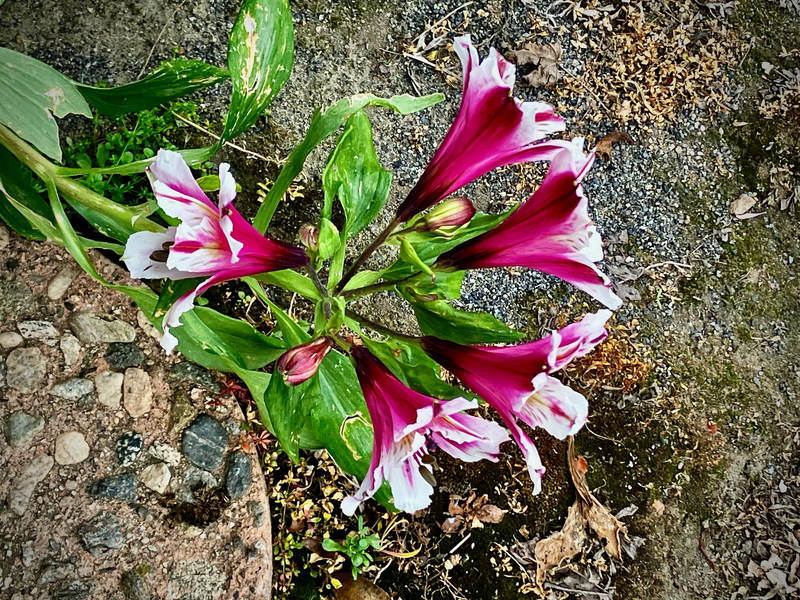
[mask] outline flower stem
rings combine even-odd
[[[339,295],[347,284],[376,249],[381,246],[394,231],[401,222],[395,217],[387,226],[357,258],[339,282],[334,291],[335,295]]]
[[[344,291],[341,295],[345,298],[354,298],[390,289],[396,286],[406,282],[416,277],[423,272],[418,271],[409,276],[398,280],[381,282],[359,288]]]
[[[310,277],[315,286],[322,296],[324,298],[328,298],[328,291],[326,286],[322,282],[316,269],[309,263],[306,267]]]
[[[350,310],[346,310],[346,315],[356,321],[360,324],[381,334],[399,339],[410,344],[419,345],[421,342],[421,338],[404,334],[370,320]]]

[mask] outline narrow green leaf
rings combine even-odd
[[[242,279],[251,289],[270,309],[278,322],[278,325],[283,335],[288,347],[293,347],[304,343],[310,340],[308,333],[302,330],[292,318],[282,309],[271,301],[255,278],[251,277],[243,277]]]
[[[30,177],[25,174],[22,166],[8,149],[0,145],[0,181],[10,197],[13,198],[52,223],[54,218],[51,208],[33,186]],[[31,225],[27,218],[16,209],[4,194],[0,191],[0,217],[17,233],[30,239],[39,240],[44,240],[45,236],[35,227]]]
[[[270,285],[274,285],[299,294],[310,300],[321,300],[322,297],[310,279],[295,271],[291,270],[283,270],[257,275],[252,278]]]
[[[143,78],[129,84],[112,88],[101,88],[80,84],[76,84],[78,90],[83,96],[98,112],[111,119],[127,114],[150,109],[223,81],[229,77],[227,71],[199,60],[177,59],[164,62]]]
[[[84,99],[69,79],[51,67],[33,58],[6,48],[0,47],[0,62],[4,74],[0,79],[0,122],[21,138],[28,141],[45,155],[60,161],[62,156],[59,142],[58,127],[54,117],[60,118],[72,113],[91,117],[91,112]]]
[[[65,196],[67,201],[73,209],[85,219],[93,227],[103,235],[126,244],[128,237],[139,230],[121,223],[119,219],[114,219],[103,213],[86,206],[76,201],[71,196]]]
[[[155,159],[155,156],[147,159],[131,162],[128,164],[109,167],[83,169],[79,168],[70,168],[62,167],[56,170],[56,175],[62,177],[80,176],[89,174],[110,175],[117,174],[126,175],[143,173],[146,169]],[[178,151],[189,166],[197,165],[205,162],[212,158],[218,149],[215,145],[210,147],[182,150]]]
[[[325,196],[325,204],[324,215],[329,217],[334,195],[338,197],[345,212],[345,224],[344,231],[348,237],[353,237],[371,222],[381,210],[387,199],[392,179],[391,172],[381,167],[374,148],[370,121],[361,109],[349,118],[323,173],[323,185]]]
[[[228,47],[228,66],[233,85],[233,92],[228,115],[219,144],[234,138],[249,129],[264,112],[290,76],[293,62],[294,46],[294,32],[291,12],[287,0],[244,0],[243,4],[230,36]]]
[[[406,299],[410,301],[421,330],[427,335],[432,335],[447,340],[463,344],[477,344],[507,342],[514,342],[524,337],[524,333],[511,329],[498,319],[487,313],[475,313],[462,311],[453,307],[445,301],[421,302],[415,302],[406,294]]]
[[[391,109],[403,114],[419,111],[441,102],[445,98],[441,93],[416,98],[408,95],[396,96],[389,99],[380,98],[371,94],[361,94],[346,98],[324,110],[319,109],[315,112],[305,138],[294,149],[266,197],[256,216],[254,225],[261,233],[265,232],[279,203],[291,184],[302,169],[308,155],[319,143],[331,135],[354,114],[368,105],[379,106]]]

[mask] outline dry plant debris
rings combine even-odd
[[[559,69],[559,64],[563,52],[561,44],[557,41],[543,44],[539,44],[528,42],[522,48],[514,53],[514,60],[518,66],[529,65],[537,66],[536,69],[523,77],[524,83],[533,87],[548,86],[553,85],[563,77],[563,73]]]
[[[471,528],[483,528],[483,523],[500,523],[503,519],[506,512],[495,505],[488,503],[488,496],[485,494],[479,497],[472,491],[467,499],[457,495],[451,495],[448,510],[449,516],[440,526],[443,532],[448,534],[457,532],[463,525],[467,525]]]
[[[595,151],[598,157],[602,158],[607,162],[611,160],[611,155],[613,148],[613,144],[623,142],[627,144],[634,144],[633,140],[629,134],[623,131],[613,131],[604,136],[595,146]]]
[[[756,217],[765,214],[764,212],[754,213],[749,210],[756,205],[757,200],[748,194],[742,194],[731,204],[730,211],[737,219],[744,220]]]
[[[585,65],[581,74],[571,73],[564,79],[565,87],[571,94],[583,97],[590,91],[601,95],[588,99],[590,104],[599,103],[594,119],[599,120],[606,116],[623,123],[633,120],[639,123],[671,121],[687,106],[705,109],[712,113],[728,111],[731,100],[730,90],[731,86],[726,70],[740,54],[740,46],[734,34],[721,21],[691,0],[677,0],[669,3],[631,2],[618,8],[614,5],[596,7],[595,3],[579,0],[575,2],[557,2],[571,6],[557,17],[571,13],[577,26],[572,36],[571,45],[594,52],[595,60]],[[603,116],[601,108],[609,114]]]

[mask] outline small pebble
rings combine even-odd
[[[156,463],[145,468],[142,472],[139,479],[144,486],[160,494],[165,492],[171,478],[171,473],[168,467],[165,463]]]
[[[76,364],[80,356],[81,346],[79,340],[71,334],[68,333],[63,335],[60,341],[60,347],[64,356],[64,360],[67,367]]]
[[[39,348],[31,347],[13,349],[6,360],[6,382],[8,386],[23,393],[32,393],[41,389],[44,385],[47,372],[47,361]]]
[[[190,462],[204,470],[212,471],[221,465],[228,440],[227,433],[220,423],[208,415],[202,414],[193,421],[184,432],[182,439],[182,452]]]
[[[89,457],[90,448],[81,432],[72,431],[60,434],[56,439],[55,446],[55,461],[61,465],[70,465],[79,463]]]
[[[97,390],[98,402],[103,405],[115,409],[120,407],[124,376],[123,374],[107,370],[98,374],[95,379],[95,386]]]
[[[49,283],[47,289],[47,295],[52,300],[58,300],[64,295],[72,282],[80,272],[80,269],[74,266],[69,266],[62,269]]]
[[[122,466],[130,466],[135,462],[143,447],[143,436],[135,431],[129,431],[121,436],[117,441],[115,454],[118,460]]]
[[[0,347],[6,349],[10,349],[15,348],[20,345],[23,341],[22,337],[19,333],[15,332],[4,332],[0,334]]]
[[[150,378],[149,374],[141,369],[135,368],[128,368],[125,373],[123,383],[123,406],[132,418],[138,418],[148,413],[152,407],[153,395]]]
[[[13,447],[18,447],[26,444],[32,441],[37,433],[42,430],[45,424],[45,419],[41,416],[29,414],[19,411],[10,415],[6,420],[4,426],[4,433],[8,444]]]
[[[79,401],[85,396],[91,394],[94,388],[94,384],[89,380],[81,378],[73,378],[53,386],[50,392],[51,394],[64,399],[74,401]]]

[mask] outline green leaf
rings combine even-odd
[[[54,218],[51,208],[34,187],[29,176],[23,171],[23,167],[8,149],[0,145],[0,181],[10,197],[25,205],[34,212],[52,223]],[[31,225],[27,218],[14,207],[4,193],[0,192],[0,217],[17,233],[30,239],[39,240],[44,240],[45,236],[35,227]]]
[[[366,474],[372,453],[373,437],[373,430],[370,418],[355,370],[349,359],[336,350],[332,350],[321,363],[318,373],[320,396],[318,401],[311,411],[311,418],[313,429],[318,438],[324,441],[325,447],[340,468],[362,480]],[[385,483],[374,497],[391,510],[391,492]]]
[[[412,244],[406,238],[401,238],[400,260],[408,264],[413,266],[416,270],[421,271],[431,277],[431,281],[435,281],[435,276],[430,267],[421,260]]]
[[[319,396],[319,383],[316,377],[296,386],[287,385],[282,377],[275,375],[271,378],[265,398],[266,405],[275,435],[288,455],[294,462],[298,462],[299,456],[300,436],[309,417],[309,412]]]
[[[432,282],[430,277],[420,276],[411,280],[405,284],[400,284],[403,289],[416,297],[434,295],[440,300],[446,300],[459,299],[461,296],[461,287],[466,271],[457,271],[455,272],[441,272],[437,273],[436,280]]]
[[[457,388],[447,383],[440,378],[441,367],[419,348],[395,339],[388,339],[384,341],[378,341],[364,336],[362,339],[369,350],[382,361],[385,366],[404,384],[420,393],[443,399],[452,399],[457,397],[478,398],[474,394]]]
[[[155,160],[155,156],[147,159],[131,162],[127,164],[108,167],[102,167],[87,169],[62,167],[56,170],[56,176],[67,177],[78,176],[90,174],[107,175],[113,175],[115,174],[126,175],[141,173],[145,172],[146,168]],[[216,145],[211,147],[182,150],[178,150],[188,165],[193,166],[204,163],[213,156],[217,151]]]
[[[245,370],[237,369],[235,372],[246,384],[256,404],[262,425],[274,435],[274,430],[265,401],[265,397],[271,378],[271,374],[259,371]]]
[[[342,100],[326,109],[316,109],[304,140],[295,147],[259,209],[254,222],[255,227],[261,232],[265,232],[279,203],[291,184],[302,169],[306,158],[319,143],[331,135],[354,114],[368,105],[379,106],[392,109],[401,114],[406,114],[424,109],[441,102],[445,97],[441,94],[434,94],[418,98],[407,95],[397,96],[387,99],[380,98],[371,94],[360,94]]]
[[[73,209],[85,219],[93,227],[105,236],[116,240],[125,243],[131,235],[139,230],[126,224],[118,219],[86,206],[74,200],[73,197],[64,195],[67,201]]]
[[[391,172],[381,167],[375,152],[370,121],[362,109],[349,118],[323,173],[323,183],[325,198],[324,216],[330,218],[334,195],[338,196],[345,213],[345,224],[344,233],[351,238],[362,230],[375,218],[385,204],[391,184],[392,178]]]
[[[299,294],[310,300],[321,300],[322,297],[310,279],[295,271],[287,270],[276,271],[257,275],[252,278],[270,285],[275,285]]]
[[[249,129],[264,112],[290,76],[293,62],[294,38],[292,16],[287,0],[245,0],[230,35],[228,47],[228,66],[233,85],[233,91],[228,115],[219,144],[234,138]]]
[[[242,370],[255,370],[277,359],[285,350],[284,342],[272,336],[264,335],[242,320],[229,317],[209,308],[196,306],[193,310],[183,314],[181,318],[182,326],[170,328],[171,333],[179,340],[177,349],[189,359],[207,368],[225,372],[238,372]]]
[[[20,53],[0,47],[0,63],[2,67],[3,75],[0,79],[0,122],[21,138],[28,141],[44,154],[59,161],[62,157],[57,126],[54,116],[60,118],[72,113],[91,117],[91,111],[83,98],[69,79],[44,63]]]
[[[462,311],[453,307],[445,301],[437,301],[420,303],[414,301],[406,294],[406,298],[411,303],[421,330],[427,335],[432,335],[447,340],[463,344],[478,344],[504,342],[514,342],[524,337],[524,333],[511,329],[498,319],[487,313],[475,313]]]
[[[164,62],[143,78],[129,84],[112,88],[100,88],[76,83],[77,89],[83,96],[98,112],[111,119],[117,118],[123,115],[150,109],[223,81],[229,77],[227,71],[202,61],[185,59],[178,59]],[[98,163],[102,164],[98,156]]]
[[[319,258],[324,261],[330,257],[338,250],[342,243],[342,239],[338,230],[331,221],[323,216],[320,220],[319,251],[318,249]]]
[[[197,182],[203,192],[215,192],[219,191],[221,185],[219,175],[206,175],[197,179]],[[236,182],[236,191],[240,193],[242,189],[240,184]]]

